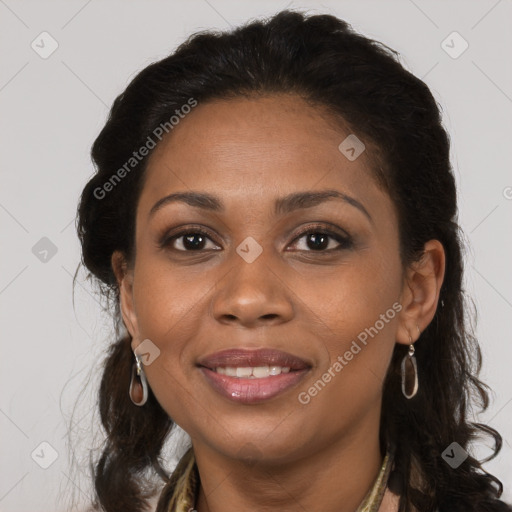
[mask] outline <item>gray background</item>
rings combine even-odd
[[[512,391],[510,369],[512,350],[512,273],[512,186],[510,141],[512,136],[511,1],[425,1],[427,0],[305,2],[202,0],[178,1],[28,1],[0,0],[0,42],[1,54],[0,99],[1,161],[0,218],[2,232],[0,288],[1,347],[0,372],[0,508],[1,512],[54,511],[70,510],[69,497],[85,503],[90,489],[87,472],[87,448],[92,442],[95,423],[93,398],[98,380],[97,361],[111,334],[111,319],[102,313],[98,297],[81,271],[72,305],[72,277],[81,257],[73,223],[79,193],[93,171],[88,151],[105,121],[108,107],[138,70],[166,55],[191,32],[202,29],[223,28],[288,7],[335,14],[347,20],[357,30],[400,51],[405,66],[426,81],[444,110],[444,120],[452,141],[452,161],[459,185],[460,217],[470,248],[466,256],[466,288],[479,311],[477,329],[485,358],[481,377],[494,389],[492,405],[484,415],[475,410],[474,417],[498,429],[505,439],[501,456],[484,467],[505,482],[505,499],[512,502]],[[45,60],[30,45],[44,30],[50,33],[60,46]],[[470,45],[458,58],[452,58],[441,45],[454,30]],[[452,53],[461,50],[462,41],[452,37],[447,40]],[[40,252],[49,246],[48,238],[58,252]],[[483,446],[475,454],[483,456],[489,453]]]

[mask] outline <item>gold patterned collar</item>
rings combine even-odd
[[[173,472],[169,481],[162,491],[157,508],[157,512],[188,512],[195,509],[199,488],[199,475],[192,446],[190,447],[181,459]],[[394,455],[394,450],[388,450],[384,458],[378,475],[372,487],[368,492],[358,508],[356,512],[378,512],[386,491],[390,473],[393,465]]]

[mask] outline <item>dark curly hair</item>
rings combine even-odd
[[[384,385],[380,433],[381,447],[392,441],[396,446],[396,476],[393,483],[401,492],[399,511],[404,512],[414,507],[423,512],[512,511],[512,507],[499,500],[504,488],[498,479],[483,470],[481,464],[496,456],[503,444],[500,434],[488,426],[468,421],[468,411],[474,401],[485,411],[489,402],[489,388],[478,379],[482,356],[468,319],[469,302],[463,292],[463,235],[458,224],[456,188],[449,158],[449,138],[442,125],[440,109],[427,85],[401,66],[398,53],[383,44],[356,33],[348,23],[330,15],[310,15],[286,10],[266,20],[257,20],[227,32],[201,32],[190,37],[173,54],[144,68],[115,100],[106,123],[91,148],[96,171],[82,192],[77,214],[77,228],[82,247],[82,263],[99,282],[103,293],[110,299],[115,319],[120,325],[119,292],[110,257],[117,249],[133,262],[135,214],[145,175],[146,156],[103,197],[98,192],[156,129],[192,98],[201,104],[216,99],[274,93],[292,93],[324,108],[373,146],[370,152],[376,179],[392,198],[399,217],[400,251],[403,266],[419,259],[426,241],[439,239],[446,252],[446,271],[436,315],[415,344],[421,385],[415,399],[405,400],[400,389],[400,363],[408,347],[396,344]],[[148,403],[142,409],[131,404],[128,394],[132,356],[129,336],[124,335],[112,344],[105,364],[99,397],[99,409],[106,436],[102,454],[94,467],[96,507],[109,512],[141,512],[154,489],[150,484],[157,473],[165,482],[169,479],[160,452],[174,424],[150,391]],[[490,436],[494,442],[493,454],[482,462],[470,455],[455,471],[440,456],[453,441],[465,449],[479,436]],[[414,475],[421,475],[421,485],[415,482]]]

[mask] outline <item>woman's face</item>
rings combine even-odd
[[[340,439],[377,434],[383,381],[396,342],[407,343],[407,330],[400,310],[405,286],[400,258],[397,217],[389,196],[377,186],[367,159],[368,148],[355,158],[360,147],[350,150],[350,138],[340,150],[339,146],[349,135],[296,96],[277,95],[250,99],[244,98],[202,103],[183,119],[151,154],[136,216],[136,255],[134,267],[122,284],[123,317],[133,337],[133,349],[146,339],[144,368],[151,388],[168,415],[191,435],[194,445],[232,458],[248,456],[270,460],[289,461],[315,453]],[[239,355],[258,349],[280,350],[297,358],[294,364],[272,353],[246,360]],[[258,367],[253,378],[216,373],[217,368]],[[160,201],[169,195],[194,193],[189,199]],[[216,361],[208,357],[225,350],[237,350]],[[252,370],[239,370],[238,375],[249,375]]]

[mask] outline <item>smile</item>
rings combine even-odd
[[[245,378],[266,378],[266,377],[279,375],[282,373],[287,373],[290,371],[290,367],[273,366],[260,366],[256,367],[219,367],[215,368],[216,373],[232,377]]]
[[[198,361],[198,367],[205,378],[205,382],[216,392],[231,401],[246,404],[252,404],[271,399],[295,387],[305,376],[309,372],[311,365],[303,359],[288,353],[271,349],[248,350],[244,349],[230,349],[207,356]]]

